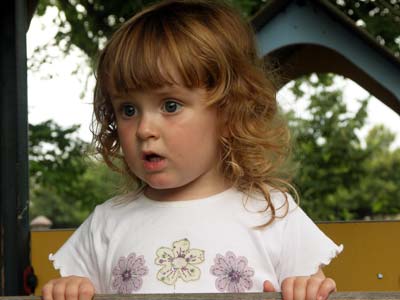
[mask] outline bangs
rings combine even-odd
[[[214,50],[209,40],[213,38],[204,25],[199,22],[193,22],[188,26],[182,16],[174,15],[174,10],[167,13],[153,12],[148,14],[144,14],[132,19],[119,29],[110,42],[103,51],[100,58],[97,77],[99,86],[103,96],[110,99],[112,95],[129,93],[130,90],[159,88],[166,85],[180,85],[189,88],[203,87],[210,91],[218,85],[218,81],[223,81],[225,76],[221,73],[222,68],[216,62]]]

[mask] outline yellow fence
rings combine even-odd
[[[327,275],[334,278],[340,291],[400,291],[400,221],[383,221],[381,222],[363,222],[321,223],[317,225],[337,243],[344,245],[344,251],[328,266],[323,270]],[[32,264],[38,277],[39,286],[36,291],[37,296],[40,292],[41,286],[47,281],[58,276],[48,259],[49,253],[54,253],[74,231],[72,230],[49,230],[47,231],[32,231],[31,252]]]

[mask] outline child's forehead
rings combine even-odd
[[[193,88],[192,88],[177,84],[167,84],[160,87],[148,88],[141,88],[129,89],[125,91],[115,91],[110,93],[111,99],[123,99],[134,96],[140,94],[150,94],[159,97],[178,96],[186,96],[192,92],[193,92]]]

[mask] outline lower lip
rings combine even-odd
[[[163,159],[156,161],[150,161],[144,160],[143,163],[144,167],[146,171],[159,171],[163,169],[165,167],[166,163],[166,159],[164,157]]]

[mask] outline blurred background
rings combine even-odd
[[[95,0],[40,0],[38,7],[27,34],[28,60],[28,85],[30,184],[30,218],[44,216],[51,220],[53,228],[75,227],[81,223],[97,204],[121,192],[122,181],[118,175],[109,170],[92,152],[90,126],[92,115],[92,101],[94,82],[93,70],[98,52],[104,45],[111,33],[123,22],[144,6],[157,1]],[[278,100],[293,132],[293,152],[292,165],[294,182],[299,191],[302,207],[315,221],[400,219],[400,116],[351,80],[335,74],[311,74],[290,82],[279,91]],[[398,58],[400,54],[400,1],[367,1],[329,0],[358,26],[363,29]],[[249,20],[269,1],[255,0],[230,0]]]

